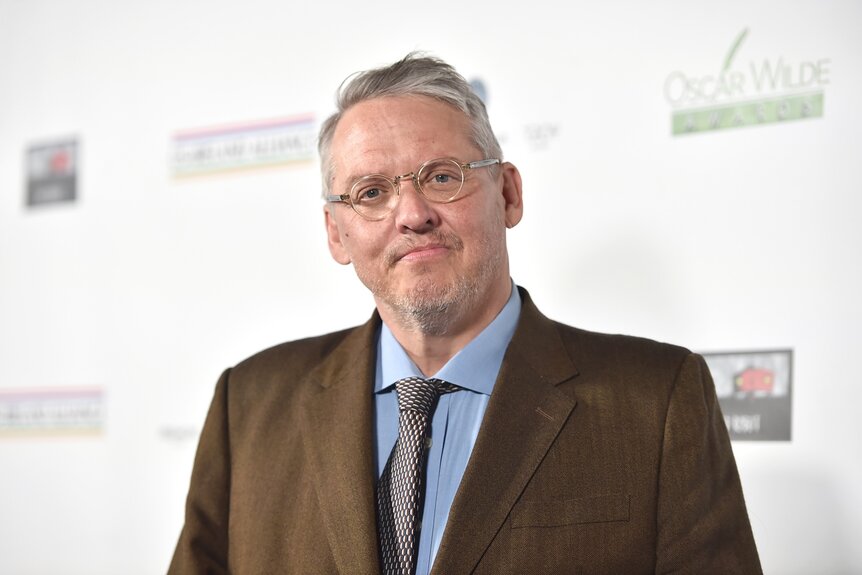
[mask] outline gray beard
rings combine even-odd
[[[495,245],[505,246],[505,242],[498,243],[498,238],[484,238],[485,245],[479,251],[487,256],[472,273],[458,278],[450,285],[439,284],[435,277],[429,273],[419,284],[407,293],[394,293],[386,283],[371,281],[360,269],[355,268],[360,279],[372,293],[377,301],[390,309],[397,321],[404,329],[432,336],[446,336],[459,321],[473,310],[481,307],[493,283],[505,266],[506,256],[505,247],[493,249]],[[435,231],[430,234],[435,241],[456,251],[465,249],[461,240],[456,234]],[[399,248],[404,248],[403,244],[389,249],[384,255],[385,263],[390,267],[397,264]],[[501,215],[498,229],[506,230]],[[416,240],[406,239],[408,243]]]
[[[478,281],[471,282],[464,278],[459,278],[454,284],[447,286],[435,285],[433,279],[426,280],[409,294],[387,297],[381,294],[381,298],[394,312],[399,322],[405,329],[433,336],[447,336],[454,321],[463,316],[463,312],[478,304],[481,286],[489,283],[481,276]],[[485,277],[491,270],[483,269],[480,275]]]
[[[482,298],[486,297],[488,292],[504,264],[505,258],[505,250],[491,250],[487,247],[481,251],[489,255],[471,275],[459,277],[453,284],[445,285],[438,284],[434,277],[429,275],[407,294],[395,294],[382,286],[368,286],[376,297],[390,308],[403,328],[433,336],[446,336],[455,324],[472,310],[482,305]],[[457,237],[449,236],[447,244],[463,250],[463,245]]]

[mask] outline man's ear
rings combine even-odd
[[[505,221],[507,228],[512,228],[519,223],[523,215],[522,190],[522,183],[520,174],[517,168],[512,164],[508,162],[504,162],[501,167],[502,171],[502,193],[505,203]]]
[[[329,249],[332,256],[335,261],[343,265],[351,264],[351,260],[345,247],[343,244],[340,231],[334,215],[335,207],[329,204],[323,206],[325,219],[325,224],[327,232],[328,244]]]

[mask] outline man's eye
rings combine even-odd
[[[429,166],[419,174],[420,184],[428,191],[451,192],[459,187],[461,180],[461,176],[457,166],[448,162],[441,162]]]
[[[361,190],[359,192],[356,196],[356,201],[363,202],[368,202],[379,199],[385,192],[379,187],[369,187]]]

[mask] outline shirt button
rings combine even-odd
[[[431,437],[430,436],[426,436],[425,441],[425,447],[426,449],[430,449],[433,443],[433,441]]]

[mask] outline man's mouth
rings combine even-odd
[[[437,234],[436,237],[419,240],[409,240],[400,245],[393,247],[387,255],[386,260],[390,266],[394,265],[401,261],[409,262],[414,261],[419,261],[443,255],[448,252],[461,250],[463,247],[461,240],[456,236],[452,234]]]
[[[398,261],[417,261],[441,255],[443,253],[448,251],[448,247],[435,244],[427,244],[429,245],[418,246],[399,257]]]

